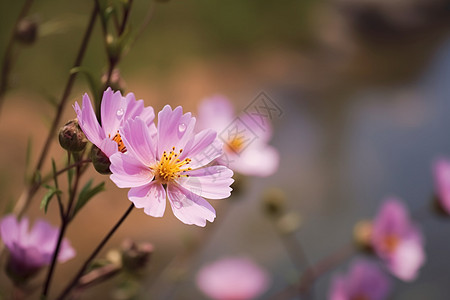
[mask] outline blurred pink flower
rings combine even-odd
[[[233,171],[224,166],[205,166],[222,154],[222,143],[216,139],[216,132],[210,129],[195,134],[194,129],[196,121],[189,113],[183,114],[181,106],[173,110],[167,104],[158,115],[157,135],[153,136],[146,123],[139,117],[133,120],[128,120],[120,131],[123,137],[128,152],[124,154],[118,152],[110,157],[112,174],[110,178],[120,188],[131,188],[127,195],[137,208],[143,208],[146,214],[156,217],[163,216],[166,204],[166,189],[168,198],[175,216],[184,223],[205,226],[207,220],[211,222],[215,219],[215,210],[203,197],[214,199],[222,199],[230,196]]]
[[[126,120],[139,116],[151,128],[155,128],[153,123],[155,115],[152,107],[144,107],[143,100],[136,100],[134,94],[130,93],[123,97],[119,91],[114,92],[109,87],[103,94],[101,105],[101,126],[99,123],[89,97],[87,94],[84,94],[82,102],[82,109],[76,101],[74,107],[78,120],[80,126],[88,140],[94,144],[108,157],[117,152],[125,152],[126,148],[123,143],[119,130]]]
[[[447,159],[441,158],[436,160],[433,166],[434,180],[435,184],[435,188],[440,206],[442,207],[447,214],[450,214],[450,161]]]
[[[333,278],[329,295],[329,300],[354,300],[359,299],[382,300],[387,298],[391,289],[391,284],[387,277],[376,264],[370,262],[365,260],[355,260],[352,264],[348,274],[346,275],[338,275]]]
[[[200,104],[198,112],[199,124],[200,129],[210,128],[216,130],[219,136],[224,142],[224,155],[218,159],[219,164],[225,165],[235,171],[245,175],[251,175],[264,177],[269,176],[277,171],[279,162],[279,155],[277,150],[268,144],[272,134],[271,124],[266,120],[264,129],[262,128],[246,114],[236,117],[232,105],[228,99],[222,96],[215,96],[205,100]]]
[[[36,221],[30,232],[28,218],[22,218],[19,222],[15,215],[6,215],[0,222],[0,233],[3,241],[10,253],[10,257],[8,263],[8,271],[16,277],[23,279],[30,277],[36,273],[42,267],[50,264],[56,246],[59,233],[59,229],[50,225],[50,224],[43,220]],[[58,257],[58,262],[65,262],[75,256],[75,251],[71,246],[69,240],[63,239]]]
[[[406,208],[403,203],[394,198],[389,198],[383,204],[379,212],[374,221],[371,238],[372,245],[376,253],[386,264],[388,269],[397,277],[405,281],[412,281],[417,277],[419,268],[425,263],[425,255],[423,247],[423,236],[419,228],[412,223],[410,219]]]
[[[216,300],[240,300],[253,299],[264,293],[269,288],[270,280],[268,273],[262,269],[251,260],[247,258],[239,257],[224,258],[202,267],[196,277],[196,281],[197,285],[202,292],[209,297]]]

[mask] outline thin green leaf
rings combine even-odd
[[[88,181],[80,192],[74,211],[73,216],[74,217],[79,210],[92,198],[97,194],[105,190],[105,186],[104,188],[105,183],[103,182],[97,185],[92,188],[91,187],[93,181],[92,179]]]
[[[25,162],[25,182],[29,182],[30,181],[30,177],[29,173],[31,161],[32,145],[32,139],[33,138],[29,137],[27,143],[26,153]]]
[[[44,196],[42,200],[40,205],[40,209],[44,209],[44,212],[47,213],[48,206],[51,200],[56,194],[60,194],[61,192],[60,190],[54,187],[49,186],[45,186],[49,189],[47,192]]]

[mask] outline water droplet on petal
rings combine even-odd
[[[184,132],[186,129],[186,124],[182,123],[180,125],[179,123],[178,129],[180,132]]]
[[[117,110],[116,115],[119,117],[123,116],[124,112],[125,111],[121,108]]]

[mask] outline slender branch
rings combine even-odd
[[[301,297],[307,295],[311,287],[318,278],[327,272],[333,269],[350,257],[355,254],[356,250],[353,244],[349,243],[336,251],[332,253],[315,264],[306,269],[299,281],[299,284],[294,286],[289,286],[269,298],[278,300],[283,299],[291,299],[300,293]]]
[[[62,174],[70,169],[74,168],[75,167],[80,166],[86,163],[92,162],[92,160],[90,159],[85,159],[83,160],[77,161],[77,162],[67,166],[60,170],[56,172],[57,177],[58,176]]]
[[[323,259],[313,266],[312,266],[306,270],[300,280],[300,294],[307,294],[312,285],[315,281],[317,279],[325,273],[333,269],[345,260],[354,254],[355,254],[356,250],[353,243],[349,243],[329,256]]]
[[[77,166],[75,180],[73,184],[73,188],[71,190],[70,197],[68,202],[68,206],[64,217],[62,218],[62,222],[61,229],[59,233],[58,239],[55,250],[53,254],[52,259],[47,276],[43,289],[42,296],[47,297],[49,291],[50,285],[56,264],[56,263],[60,249],[67,227],[70,222],[70,218],[71,212],[75,198],[78,187],[80,176],[81,178],[80,166]]]
[[[3,105],[4,99],[5,94],[8,88],[9,80],[9,74],[12,67],[13,61],[13,48],[18,28],[19,25],[22,20],[28,13],[32,4],[33,0],[26,0],[13,27],[13,30],[7,44],[2,63],[1,75],[0,86],[0,112]]]
[[[126,8],[125,9],[124,15],[121,26],[119,32],[119,36],[120,36],[124,33],[129,17],[133,0],[129,0]]]
[[[86,270],[93,260],[98,254],[123,222],[131,212],[134,207],[133,202],[119,220],[103,239],[81,267],[78,272],[58,297],[57,299],[64,299],[77,284],[79,280],[83,275]]]
[[[69,77],[60,102],[54,119],[45,143],[42,150],[37,164],[33,173],[33,178],[37,177],[36,175],[40,173],[44,162],[49,152],[49,149],[62,115],[63,110],[72,89],[77,73],[72,73]],[[91,15],[90,20],[82,41],[81,45],[74,63],[74,67],[79,67],[81,64],[87,49],[88,42],[92,34],[98,10],[98,8],[96,4]],[[34,195],[39,188],[41,183],[34,180],[27,190],[22,194],[15,206],[13,212],[18,215],[22,215]]]

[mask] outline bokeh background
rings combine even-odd
[[[277,173],[267,178],[244,178],[237,193],[228,200],[211,201],[217,212],[217,220],[206,228],[212,233],[205,239],[205,229],[184,225],[175,218],[170,210],[160,219],[148,217],[142,210],[135,210],[108,244],[109,248],[118,247],[125,237],[153,243],[155,252],[143,278],[139,294],[142,299],[204,299],[194,284],[195,273],[203,263],[228,255],[247,255],[271,272],[273,282],[264,300],[295,281],[299,273],[270,221],[263,213],[261,202],[268,188],[277,187],[284,191],[289,209],[299,213],[302,225],[294,236],[302,243],[309,261],[314,262],[351,242],[353,226],[358,220],[373,217],[384,197],[394,195],[403,199],[414,214],[421,214],[420,222],[426,237],[427,262],[416,281],[408,284],[395,280],[395,291],[391,299],[448,299],[450,268],[450,221],[427,212],[433,192],[431,164],[437,156],[450,156],[450,2],[446,0],[378,0],[194,1],[171,0],[156,3],[153,17],[149,25],[119,65],[123,87],[159,111],[165,104],[182,105],[186,111],[195,112],[201,100],[215,94],[223,94],[235,103],[237,114],[245,108],[261,90],[267,91],[282,110],[282,115],[273,119],[275,129],[272,143],[280,152],[280,166]],[[0,114],[0,135],[2,142],[0,161],[0,208],[6,212],[24,188],[25,161],[27,140],[32,139],[34,165],[55,109],[48,99],[60,98],[93,5],[92,1],[42,1],[33,3],[30,16],[39,23],[38,37],[34,45],[17,48],[18,59],[11,73],[11,86]],[[118,189],[109,179],[90,170],[83,180],[94,177],[97,182],[106,180],[107,190],[89,203],[68,230],[68,235],[78,252],[77,258],[57,268],[52,294],[57,293],[88,254],[129,205],[125,190]],[[98,21],[83,64],[98,80],[106,71],[106,58],[101,30]],[[0,1],[0,56],[2,54],[23,1]],[[121,277],[84,292],[83,299],[113,298]],[[41,193],[34,200],[27,214],[33,219],[44,217],[59,225],[57,208],[54,202],[46,216],[39,208]],[[193,253],[179,271],[165,273],[155,280],[160,271],[176,256],[193,248]],[[146,15],[150,2],[134,0],[131,16],[133,28],[138,28]],[[90,91],[85,77],[79,74],[69,102],[81,101],[82,94]],[[318,280],[314,290],[318,299],[325,299],[332,271]],[[8,299],[10,283],[3,273],[0,277],[1,296]],[[61,164],[64,160],[64,154],[55,142],[51,155]],[[62,119],[67,120],[76,116],[69,105]],[[347,270],[344,262],[337,270]]]

